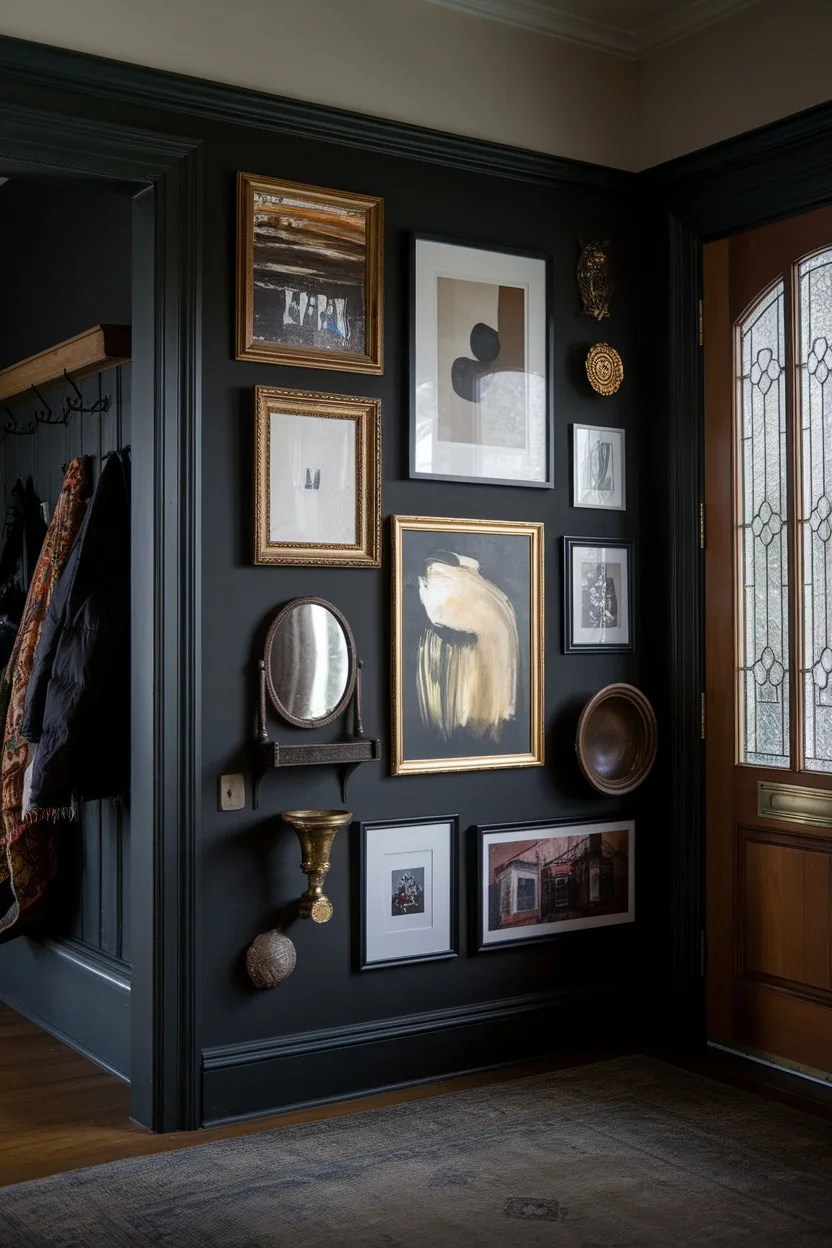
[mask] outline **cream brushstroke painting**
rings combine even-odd
[[[395,581],[394,651],[396,706],[394,772],[456,770],[535,764],[542,761],[542,570],[541,563],[542,525],[394,517]]]
[[[445,741],[462,729],[479,738],[499,742],[506,723],[516,718],[519,642],[515,610],[506,594],[482,574],[477,559],[451,552],[447,558],[429,560],[419,582],[419,596],[426,615],[426,625],[419,642],[419,659],[417,675],[419,707],[423,724],[434,728]]]

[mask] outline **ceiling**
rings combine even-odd
[[[636,59],[755,4],[761,0],[429,0],[436,3],[468,13],[543,33],[614,53],[632,59]]]

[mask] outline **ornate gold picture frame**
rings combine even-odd
[[[543,523],[394,516],[392,520],[393,572],[393,775],[464,771],[543,765],[544,759],[544,610]]]
[[[381,564],[381,400],[255,386],[255,423],[253,561],[259,565],[327,566],[379,568]]]
[[[238,173],[236,356],[240,359],[377,374],[382,372],[383,280],[383,199]]]

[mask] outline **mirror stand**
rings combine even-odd
[[[258,661],[258,727],[255,746],[256,758],[253,775],[253,796],[254,810],[259,808],[259,790],[263,777],[272,768],[318,765],[338,766],[340,770],[341,799],[346,804],[348,780],[358,765],[381,758],[381,741],[364,736],[362,713],[362,660],[357,660],[355,686],[351,700],[354,717],[354,731],[343,740],[335,743],[282,746],[269,738],[267,723],[266,700],[267,689],[265,660]]]

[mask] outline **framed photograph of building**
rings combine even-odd
[[[634,650],[634,542],[622,540],[605,540],[602,545],[595,539],[564,537],[564,652],[625,652]]]
[[[625,820],[610,820],[602,822],[547,822],[478,827],[478,948],[482,950],[553,938],[564,932],[632,922],[635,916],[634,897],[634,822]]]
[[[430,237],[415,236],[412,255],[411,426],[411,477],[543,487],[554,485],[549,312],[550,267],[546,257],[534,253],[479,248]]]
[[[458,821],[457,815],[366,823],[360,825],[361,861],[361,970],[405,963],[455,957],[458,952],[457,879]]]
[[[238,177],[237,268],[237,358],[292,365],[372,373],[382,373],[383,277],[383,199],[307,186],[239,172]]]
[[[573,507],[626,510],[625,453],[625,430],[576,424],[573,427]]]
[[[543,524],[396,516],[392,518],[393,578],[393,774],[465,771],[539,765],[544,761],[543,720]]]
[[[255,420],[253,560],[256,564],[379,568],[381,560],[381,400],[262,387],[255,387]]]

